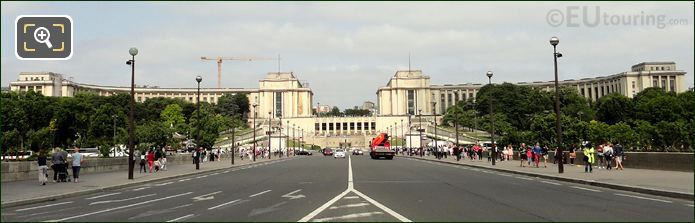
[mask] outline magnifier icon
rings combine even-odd
[[[34,39],[39,43],[46,44],[48,48],[52,48],[52,45],[50,41],[50,33],[48,29],[44,27],[38,27],[34,32]]]

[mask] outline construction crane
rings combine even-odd
[[[268,60],[278,60],[277,58],[273,58],[255,57],[219,57],[219,56],[215,58],[204,57],[204,56],[199,59],[204,60],[212,60],[217,61],[218,69],[218,74],[217,87],[221,89],[221,76],[222,70],[221,72],[222,66],[222,61],[225,60],[236,60],[247,61]]]

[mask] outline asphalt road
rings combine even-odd
[[[331,157],[314,156],[295,159],[274,161],[242,168],[235,168],[178,179],[153,182],[143,185],[46,202],[2,209],[2,221],[82,221],[86,222],[105,221],[693,221],[693,201],[680,200],[510,174],[409,159],[397,157],[393,160],[372,160],[367,156],[354,156],[344,159],[335,159]]]

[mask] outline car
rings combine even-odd
[[[333,158],[345,158],[346,156],[345,150],[341,149],[337,149],[333,156],[335,157]]]
[[[329,148],[325,148],[324,150],[323,148],[323,155],[325,156],[329,156],[333,155],[333,151]]]
[[[354,149],[352,152],[352,155],[363,155],[363,151],[358,149]]]
[[[298,150],[297,155],[304,155],[311,156],[312,154],[311,152],[306,150],[301,150],[303,151],[299,151]]]

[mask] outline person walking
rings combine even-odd
[[[591,143],[588,143],[584,146],[583,151],[584,157],[583,159],[585,163],[585,173],[591,173],[592,171],[592,165],[594,164],[595,160],[594,153],[595,155],[595,150],[592,146]]]
[[[66,159],[64,155],[63,157],[62,149],[58,149],[58,151],[53,154],[51,158],[52,168],[54,172],[53,179],[54,182],[58,182],[58,174],[64,172],[64,166]]]
[[[139,172],[142,173],[147,173],[146,164],[146,154],[144,150],[140,155],[139,158],[140,159],[139,164]]]
[[[164,153],[163,151],[162,156],[160,160],[161,165],[161,169],[166,171],[167,169],[167,155],[165,151]]]
[[[524,167],[524,165],[523,165],[527,158],[526,147],[525,143],[521,143],[519,149],[520,167]]]
[[[541,156],[544,164],[544,168],[547,168],[547,164],[548,154],[549,149],[546,144],[546,146],[542,147],[541,152]],[[556,152],[556,155],[560,155],[562,154],[557,154]]]
[[[37,158],[38,168],[38,174],[39,182],[41,185],[45,185],[47,181],[48,173],[47,161],[47,157],[44,150],[41,150]]]
[[[539,143],[536,143],[532,150],[533,154],[534,161],[536,168],[539,168],[539,164],[542,151],[541,146],[540,148]]]
[[[193,153],[193,161],[195,165],[196,169],[197,170],[198,170],[200,166],[201,154],[202,147],[198,147]]]
[[[612,161],[614,153],[611,143],[607,143],[605,147],[604,148],[605,167],[608,170],[612,169]]]
[[[84,156],[80,153],[79,152],[79,148],[75,145],[74,150],[74,151],[72,155],[72,168],[73,182],[78,184],[78,180],[80,172],[81,166],[84,162]]]
[[[618,143],[613,147],[615,159],[615,166],[616,170],[623,170],[623,166],[622,163],[624,154],[622,145],[619,143]]]
[[[151,173],[152,173],[154,167],[155,155],[153,150],[151,148],[150,150],[147,154],[146,159],[147,157],[147,162],[150,174]]]
[[[604,144],[600,144],[596,149],[596,153],[598,160],[598,168],[600,169],[604,168]]]
[[[577,145],[573,144],[570,150],[569,156],[570,160],[570,164],[573,166],[575,165],[574,162],[576,158],[576,146]]]

